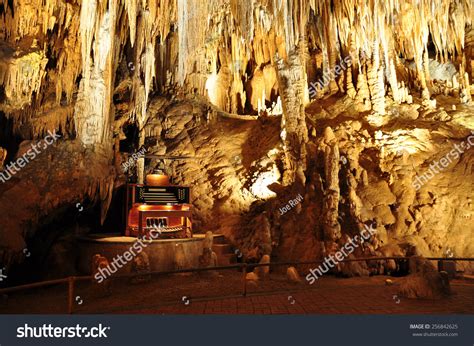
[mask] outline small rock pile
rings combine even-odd
[[[450,286],[448,276],[446,272],[438,272],[431,262],[421,257],[413,256],[410,260],[410,275],[402,279],[400,284],[399,295],[409,298],[440,299],[451,294]]]

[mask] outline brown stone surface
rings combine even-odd
[[[430,299],[410,299],[397,296],[399,278],[390,278],[395,284],[386,286],[384,276],[365,278],[338,279],[331,277],[322,277],[312,288],[305,282],[299,284],[288,283],[284,275],[278,276],[272,275],[271,280],[259,281],[258,286],[249,286],[247,298],[241,297],[241,273],[225,271],[222,277],[211,278],[207,277],[205,281],[196,276],[183,275],[172,277],[153,278],[151,282],[130,286],[127,281],[115,282],[111,285],[112,293],[110,297],[98,298],[91,295],[86,285],[79,285],[75,293],[83,299],[83,304],[74,306],[76,314],[99,313],[200,314],[455,314],[472,314],[474,310],[474,282],[456,280],[452,281],[453,296],[434,301]],[[11,295],[8,300],[3,298],[0,308],[0,313],[64,313],[66,308],[66,287],[55,287]],[[190,301],[189,305],[184,304],[183,297],[187,297]]]

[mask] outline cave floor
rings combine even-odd
[[[190,275],[179,275],[154,278],[147,283],[133,284],[121,279],[114,280],[110,288],[111,294],[102,298],[90,283],[79,284],[75,291],[76,299],[74,309],[75,314],[102,313],[119,314],[314,314],[472,314],[474,310],[474,281],[456,280],[451,281],[453,296],[440,300],[421,300],[409,299],[397,296],[398,278],[391,278],[395,283],[391,286],[386,286],[385,281],[388,277],[382,276],[342,279],[329,276],[321,278],[311,288],[306,282],[298,283],[289,283],[283,275],[271,274],[270,279],[258,282],[258,287],[248,286],[247,297],[242,297],[242,275],[236,271],[228,271],[217,277]],[[0,313],[19,313],[64,314],[67,310],[67,286],[62,285],[19,293],[0,298]]]

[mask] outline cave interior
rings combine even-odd
[[[224,237],[239,259],[255,264],[268,255],[272,262],[320,260],[335,252],[370,225],[378,231],[350,254],[349,258],[404,256],[443,257],[474,257],[473,220],[474,146],[474,4],[472,0],[394,0],[390,1],[322,0],[161,0],[0,0],[0,266],[8,271],[11,285],[81,274],[81,238],[100,233],[105,237],[138,236],[138,213],[147,205],[136,206],[135,228],[127,229],[129,185],[168,186],[170,193],[190,194],[178,205],[155,207],[155,218],[162,227],[183,226],[177,221],[162,221],[165,210],[188,214],[193,231],[178,237],[204,236],[209,231]],[[392,260],[374,265],[365,262],[335,269],[347,276],[370,276],[397,270]],[[473,275],[474,266],[463,262],[457,269]]]

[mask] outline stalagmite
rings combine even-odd
[[[459,74],[461,82],[460,81],[459,94],[461,103],[465,103],[466,104],[472,102],[471,89],[469,78],[469,76],[467,72],[465,72],[466,68],[466,60],[464,55],[463,58],[462,62],[460,66]]]
[[[283,109],[282,124],[282,139],[285,145],[285,170],[283,180],[284,185],[292,184],[296,179],[300,182],[304,184],[304,172],[306,168],[306,152],[304,144],[308,139],[308,133],[305,122],[304,97],[306,86],[304,82],[304,70],[298,52],[295,51],[290,54],[287,62],[280,60],[277,63],[277,72],[279,88],[281,95]]]
[[[338,143],[331,128],[328,127],[325,129],[323,141],[324,145],[320,149],[324,151],[325,175],[325,198],[323,206],[323,218],[324,240],[329,241],[333,241],[339,239],[341,235],[341,229],[338,220],[338,210],[340,193],[339,182],[339,165],[340,159]]]
[[[370,101],[370,94],[365,70],[365,66],[363,67],[362,68],[362,72],[358,74],[357,87],[356,102],[361,105],[362,105],[364,109],[370,109],[371,106]]]

